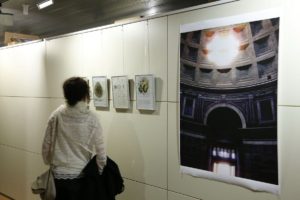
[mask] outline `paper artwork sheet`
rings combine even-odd
[[[130,101],[129,86],[128,77],[126,76],[114,76],[111,78],[112,82],[112,86],[113,100],[114,108],[126,109],[130,108]]]
[[[269,192],[277,194],[279,190],[278,171],[277,100],[277,93],[279,28],[280,20],[278,10],[266,10],[266,11],[195,23],[182,25],[180,37],[180,129],[179,137],[180,141],[180,163],[182,172],[191,175],[230,183],[246,187],[252,190]]]
[[[155,79],[154,75],[136,75],[135,78],[136,87],[137,109],[144,110],[155,110]]]
[[[92,78],[93,86],[93,94],[94,106],[97,107],[108,107],[108,94],[107,77],[105,76],[96,76]]]

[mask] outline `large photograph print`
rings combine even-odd
[[[180,45],[180,159],[182,172],[197,176],[231,183],[246,187],[254,190],[278,193],[277,110],[277,83],[278,63],[279,17],[272,12],[268,16],[264,13],[263,17],[259,19],[259,14],[249,15],[243,20],[242,16],[202,23],[189,24],[181,26]]]

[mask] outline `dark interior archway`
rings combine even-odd
[[[209,149],[208,158],[208,166],[209,170],[219,174],[235,176],[238,176],[240,171],[238,154],[240,141],[238,130],[240,128],[242,128],[242,122],[239,115],[232,109],[228,107],[218,107],[211,111],[208,116],[207,120],[208,130],[209,130],[208,135]]]
[[[209,138],[216,141],[215,142],[221,141],[219,142],[227,142],[231,143],[231,142],[235,143],[235,140],[238,139],[237,130],[242,127],[242,122],[239,116],[233,109],[226,107],[218,107],[209,113],[207,120],[207,124],[209,129],[209,133],[208,138]]]

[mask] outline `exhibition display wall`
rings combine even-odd
[[[117,200],[241,200],[293,200],[299,198],[300,192],[297,186],[300,176],[297,172],[300,168],[299,151],[298,119],[300,115],[300,96],[298,90],[300,70],[297,63],[300,50],[298,43],[300,30],[295,23],[300,16],[298,10],[299,2],[295,0],[275,0],[271,2],[267,0],[240,0],[206,7],[204,6],[185,11],[132,23],[101,28],[94,30],[11,47],[0,48],[0,192],[19,200],[31,200],[40,198],[31,194],[30,186],[35,177],[47,168],[42,162],[41,149],[45,126],[50,113],[58,106],[64,102],[61,87],[63,81],[71,76],[87,77],[91,86],[93,76],[106,76],[109,81],[112,76],[128,76],[130,89],[130,108],[120,110],[113,107],[111,83],[110,83],[109,108],[95,108],[92,101],[89,108],[96,112],[102,124],[109,156],[118,163],[125,182],[125,192],[118,196]],[[266,10],[271,8],[280,10],[280,36],[278,70],[278,127],[279,195],[261,192],[255,192],[242,187],[216,181],[199,178],[180,173],[179,146],[179,69],[180,25]],[[144,111],[136,109],[135,75],[152,74],[156,77],[156,102],[155,111]]]

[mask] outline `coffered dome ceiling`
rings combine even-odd
[[[181,81],[186,84],[210,88],[237,88],[258,85],[277,80],[278,41],[279,33],[279,23],[278,19],[266,20],[223,27],[208,29],[185,33],[181,35]]]

